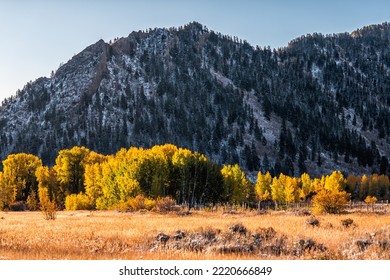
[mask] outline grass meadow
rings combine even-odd
[[[281,259],[285,260],[296,259],[362,259],[367,260],[390,259],[390,213],[377,214],[368,212],[358,212],[341,215],[319,215],[314,218],[320,223],[315,226],[307,223],[308,219],[313,218],[293,211],[273,211],[261,212],[253,211],[221,212],[193,211],[182,214],[175,213],[137,212],[126,213],[114,211],[59,211],[55,220],[45,220],[41,212],[0,212],[0,259],[23,260],[29,259],[40,260],[56,259],[67,260],[128,259],[164,260],[253,259]],[[342,220],[352,219],[352,224],[343,225]]]

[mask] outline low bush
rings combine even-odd
[[[348,206],[348,202],[350,198],[350,194],[344,191],[334,190],[330,191],[330,190],[323,189],[316,194],[313,199],[313,212],[317,214],[323,213],[334,214],[339,214],[343,212]]]
[[[152,199],[147,198],[142,195],[138,195],[138,196],[131,198],[127,201],[127,203],[130,208],[131,209],[135,211],[142,210],[154,210],[156,206],[156,201]]]
[[[128,211],[136,211],[145,210],[152,211],[156,209],[156,201],[152,199],[148,198],[143,195],[137,195],[136,197],[132,197],[127,200],[127,201],[116,204],[113,208],[119,211],[125,212]]]
[[[27,205],[29,210],[31,211],[35,211],[39,210],[39,201],[37,195],[35,191],[31,191],[30,195],[27,198]]]
[[[312,216],[305,221],[306,225],[313,226],[313,227],[321,225],[320,224],[320,223],[318,219],[314,216]]]
[[[55,201],[50,199],[47,188],[39,188],[38,191],[38,195],[40,203],[40,209],[43,215],[46,220],[55,220],[56,218],[57,205],[56,205]]]
[[[341,222],[342,226],[346,228],[350,227],[353,223],[354,221],[352,219],[348,218],[348,219],[341,220]]]
[[[173,198],[169,197],[164,197],[162,198],[157,198],[156,203],[156,210],[159,212],[169,212],[181,210],[176,207],[176,202]]]
[[[93,208],[93,206],[88,196],[82,193],[78,194],[76,194],[68,195],[65,200],[65,209],[69,211],[80,210],[92,210]]]
[[[29,208],[28,207],[25,202],[21,201],[17,201],[12,203],[9,205],[9,210],[12,211],[25,211]]]

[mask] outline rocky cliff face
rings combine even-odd
[[[51,165],[58,150],[76,145],[83,145],[102,153],[113,153],[122,147],[137,146],[149,146],[168,142],[202,152],[220,163],[238,163],[249,171],[270,170],[275,174],[282,172],[292,175],[307,171],[315,176],[337,168],[347,173],[379,172],[388,173],[388,159],[390,155],[390,76],[389,24],[366,27],[355,32],[325,36],[314,34],[295,39],[286,48],[275,50],[250,46],[247,42],[211,31],[197,22],[175,29],[156,29],[145,32],[134,32],[109,44],[101,40],[82,51],[58,69],[52,77],[39,79],[27,85],[14,96],[4,101],[0,110],[0,155],[3,160],[10,153],[27,152],[39,155],[47,164]]]

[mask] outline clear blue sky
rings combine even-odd
[[[116,37],[124,37],[133,31],[144,30],[150,28],[180,26],[192,21],[197,21],[205,25],[210,29],[247,40],[250,44],[275,48],[286,46],[289,41],[299,36],[315,32],[326,34],[352,31],[369,24],[378,24],[390,20],[390,1],[330,0],[325,1],[305,0],[278,1],[246,0],[233,1],[205,0],[188,1],[184,0],[109,0],[105,1],[95,0],[0,0],[0,100],[13,94],[31,80],[33,81],[42,76],[49,76],[51,71],[57,69],[60,64],[68,61],[72,56],[100,39],[107,41]]]

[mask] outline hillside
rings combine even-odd
[[[145,32],[131,32],[129,36],[107,43],[101,40],[83,50],[54,72],[50,78],[40,78],[28,84],[14,96],[4,100],[0,110],[0,158],[5,159],[9,153],[26,152],[38,155],[47,165],[52,165],[59,150],[77,145],[84,146],[104,154],[114,153],[122,147],[138,146],[149,147],[157,144],[170,143],[204,153],[214,161],[222,163],[238,163],[247,171],[270,170],[274,174],[282,173],[296,175],[303,172],[316,176],[338,169],[346,173],[358,174],[375,172],[389,174],[390,140],[390,24],[373,25],[348,33],[328,35],[313,34],[294,39],[287,47],[275,50],[251,46],[247,42],[211,31],[195,21],[183,27],[166,29],[155,28]]]

